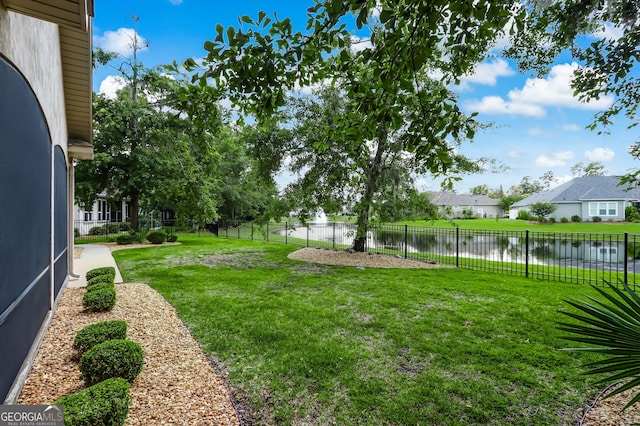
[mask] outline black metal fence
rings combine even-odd
[[[640,283],[640,235],[592,233],[559,233],[523,231],[509,231],[383,225],[372,227],[367,234],[365,250],[423,262],[432,262],[463,268],[567,282],[599,284],[625,282],[634,287]],[[310,223],[305,226],[288,223],[247,223],[233,226],[219,223],[215,231],[221,237],[274,242],[336,250],[348,249],[352,246],[355,233],[355,225],[336,222]]]

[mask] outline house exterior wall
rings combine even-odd
[[[572,216],[577,215],[583,218],[582,211],[582,203],[568,203],[566,204],[556,204],[557,208],[550,216],[556,218],[554,219],[559,220],[564,217],[570,220]]]
[[[0,363],[2,370],[0,377],[0,402],[14,403],[52,314],[57,300],[68,278],[68,266],[69,241],[67,227],[68,219],[69,181],[68,141],[58,26],[4,10],[0,1],[0,129],[0,200],[6,201],[0,208],[0,221],[6,225],[0,229],[0,340]]]
[[[594,216],[599,216],[604,221],[625,221],[625,208],[632,203],[619,200],[595,200],[593,201],[584,201],[582,205],[582,217],[584,221],[593,221]],[[590,210],[590,205],[593,203],[597,203],[597,213],[594,215]],[[613,215],[609,214],[610,206],[612,203],[616,205],[615,209],[617,214]],[[601,214],[600,208],[603,204],[606,210],[606,214]]]
[[[59,145],[67,157],[67,142],[68,138],[66,120],[59,36],[59,30],[57,25],[12,12],[3,9],[0,1],[0,54],[6,58],[22,73],[36,95],[47,121],[53,146]]]
[[[448,217],[459,218],[463,217],[463,213],[465,210],[469,210],[473,212],[473,216],[480,218],[484,217],[491,218],[502,217],[503,215],[502,209],[497,206],[491,206],[481,205],[473,206],[461,205],[451,206],[450,213],[446,211],[448,206],[439,205],[439,213],[444,217]]]

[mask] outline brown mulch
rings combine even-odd
[[[199,345],[193,338],[172,307],[162,296],[145,284],[117,284],[117,304],[111,312],[91,313],[83,311],[82,300],[85,288],[66,288],[18,400],[18,404],[47,404],[63,396],[83,388],[75,352],[72,347],[75,334],[86,325],[104,320],[121,319],[128,323],[128,338],[140,344],[144,351],[145,364],[140,374],[133,382],[130,389],[131,403],[125,425],[148,425],[171,424],[196,425],[238,425],[239,421],[224,383],[214,371]]]
[[[377,254],[361,252],[349,252],[342,250],[329,250],[318,248],[304,248],[288,255],[289,259],[305,261],[311,263],[347,266],[377,268],[449,268],[450,266],[441,264],[416,261],[388,255]]]
[[[623,412],[621,411],[624,407],[637,393],[639,389],[631,389],[607,399],[598,398],[588,412],[580,426],[616,426],[640,424],[640,408],[637,403]],[[606,392],[610,392],[616,387],[613,387]]]

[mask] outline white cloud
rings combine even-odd
[[[507,152],[507,156],[511,158],[519,158],[522,156],[522,152],[521,152],[517,150],[511,150]]]
[[[541,117],[546,115],[545,107],[564,107],[576,109],[601,110],[610,106],[612,102],[612,97],[608,96],[589,102],[581,102],[574,96],[570,85],[574,70],[579,67],[576,63],[562,64],[554,66],[547,78],[528,78],[522,89],[512,89],[507,95],[508,100],[495,96],[484,97],[480,100],[471,100],[464,103],[465,108],[475,111],[494,114],[505,114]]]
[[[528,134],[534,136],[540,135],[543,134],[543,133],[542,129],[537,126],[529,129],[528,130]]]
[[[179,5],[183,3],[183,0],[169,0],[171,4],[175,5]]]
[[[588,150],[584,152],[585,157],[592,161],[609,162],[614,160],[615,156],[615,152],[609,148],[602,148],[600,147],[593,150]]]
[[[471,84],[476,84],[496,86],[498,77],[512,76],[516,73],[504,59],[498,59],[496,60],[483,62],[477,65],[472,74],[462,77],[460,82],[459,89],[464,90],[469,89]]]
[[[550,190],[565,183],[570,181],[576,177],[569,174],[570,175],[556,176],[555,177],[555,181],[552,182],[549,186]]]
[[[110,75],[105,78],[100,84],[98,93],[103,94],[110,99],[115,99],[117,91],[118,91],[126,86],[126,82],[122,77]]]
[[[137,40],[139,51],[145,51],[148,47],[148,43],[146,39],[139,34],[137,34],[135,30],[130,28],[120,28],[116,31],[105,31],[103,35],[94,37],[94,44],[109,52],[115,52],[125,57],[132,56],[134,40]]]
[[[364,50],[371,49],[373,46],[369,38],[363,38],[353,35],[351,35],[351,50],[354,52],[359,52]]]
[[[472,100],[466,101],[462,104],[466,109],[483,113],[492,114],[519,115],[533,117],[542,117],[546,114],[545,109],[537,105],[521,103],[508,102],[498,96],[487,96],[479,100]]]
[[[568,161],[574,159],[574,153],[571,151],[561,151],[554,153],[550,156],[546,155],[541,155],[536,158],[534,162],[536,166],[543,167],[559,167],[566,166]]]
[[[603,27],[599,28],[596,32],[593,33],[593,36],[597,38],[603,38],[613,40],[617,40],[621,38],[624,34],[624,29],[620,27],[615,26],[610,23],[605,23]]]
[[[576,132],[580,131],[580,127],[578,125],[571,123],[573,124],[567,124],[562,126],[562,129],[566,131],[575,132]]]

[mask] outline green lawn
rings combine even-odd
[[[594,355],[558,350],[571,345],[560,339],[555,324],[564,317],[557,312],[568,307],[563,299],[596,293],[588,287],[457,269],[398,270],[349,268],[308,264],[287,259],[286,255],[298,247],[192,235],[179,235],[183,245],[118,251],[113,253],[126,282],[147,282],[172,304],[206,352],[224,366],[230,386],[237,390],[238,399],[251,406],[256,424],[298,424],[547,425],[572,425],[577,412],[599,391],[592,378],[581,376],[581,363],[595,360]]]

